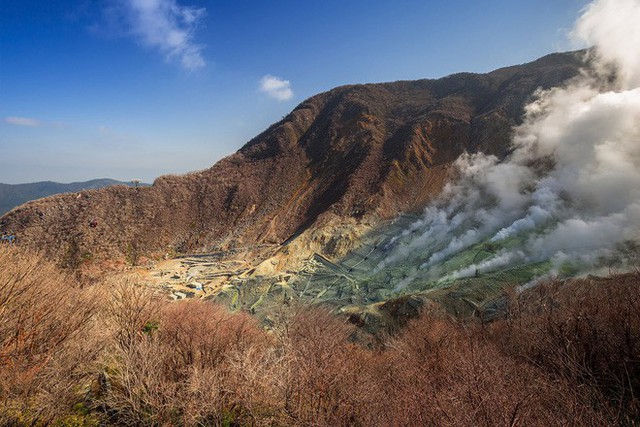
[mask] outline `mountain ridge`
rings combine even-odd
[[[0,183],[0,216],[14,208],[29,201],[64,193],[74,193],[82,190],[103,188],[108,186],[117,185],[126,185],[130,187],[131,183],[116,180],[108,178],[97,178],[92,180],[63,183],[48,180],[29,183],[12,184]]]
[[[155,256],[173,252],[199,251],[262,243],[281,244],[309,229],[347,222],[373,222],[407,212],[417,212],[433,197],[438,194],[449,178],[451,164],[464,152],[482,151],[503,158],[508,154],[512,128],[521,121],[524,106],[537,89],[557,86],[576,75],[584,64],[581,51],[549,55],[527,64],[502,68],[486,74],[460,73],[438,79],[342,86],[304,100],[289,114],[252,139],[239,150],[204,171],[175,176],[161,176],[148,188],[113,187],[102,190],[83,191],[77,195],[62,195],[22,205],[0,219],[0,227],[17,235],[21,245],[42,249],[57,260],[64,259],[71,251],[106,258],[123,257],[132,252]]]

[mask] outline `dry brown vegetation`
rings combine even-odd
[[[627,425],[638,425],[640,414],[640,273],[620,275],[604,280],[576,280],[565,284],[554,282],[540,286],[529,292],[510,296],[509,311],[503,320],[490,325],[489,332],[492,340],[503,353],[517,360],[539,368],[548,374],[584,390],[584,395],[610,419]]]
[[[373,348],[360,344],[358,328],[323,308],[291,305],[272,313],[266,330],[255,318],[204,302],[170,303],[145,288],[121,281],[82,287],[43,262],[8,248],[0,250],[0,425],[168,425],[423,426],[463,426],[636,425],[639,414],[638,397],[640,382],[640,276],[617,276],[607,281],[577,281],[565,284],[551,283],[509,298],[509,310],[503,318],[484,325],[470,320],[460,322],[443,313],[429,312],[410,322],[399,334],[379,340],[382,344]]]
[[[96,289],[83,289],[67,277],[62,276],[55,268],[33,257],[28,257],[15,250],[0,246],[0,412],[0,421],[6,422],[15,414],[28,419],[55,418],[64,414],[70,402],[76,402],[78,390],[93,376],[93,365],[102,350],[101,332],[94,319],[98,312],[100,299]]]

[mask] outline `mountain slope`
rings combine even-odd
[[[536,89],[556,86],[577,74],[582,63],[578,53],[552,54],[528,64],[505,68],[486,74],[457,74],[440,79],[346,86],[315,96],[303,102],[287,116],[250,141],[236,153],[220,161],[207,170],[182,176],[162,176],[147,188],[114,187],[52,197],[23,205],[0,219],[0,228],[15,234],[22,245],[41,249],[60,260],[71,252],[113,257],[142,253],[156,255],[171,251],[207,250],[260,243],[280,244],[308,228],[347,221],[370,221],[420,209],[441,190],[447,179],[450,165],[464,151],[482,151],[503,157],[508,153],[511,129],[521,119],[523,106]]]
[[[74,193],[82,190],[97,189],[115,185],[131,185],[127,183],[111,179],[95,179],[90,181],[67,183],[69,184],[49,181],[21,184],[6,184],[0,183],[0,215],[4,214],[15,207],[30,201],[58,194],[67,193]]]

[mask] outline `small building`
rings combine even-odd
[[[177,291],[172,294],[172,295],[176,297],[175,299],[179,300],[181,299],[185,299],[187,296],[188,295],[182,292]]]
[[[197,282],[193,282],[188,284],[187,285],[188,288],[196,290],[201,291],[203,290],[203,286],[202,283]]]

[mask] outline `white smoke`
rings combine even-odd
[[[420,269],[438,269],[438,264],[457,253],[485,241],[497,243],[518,235],[525,236],[517,247],[497,253],[477,265],[472,263],[448,275],[453,280],[519,262],[550,260],[557,265],[571,261],[579,262],[585,271],[611,259],[617,247],[626,242],[640,242],[640,0],[594,0],[584,11],[575,26],[572,36],[591,46],[588,69],[565,86],[537,93],[536,100],[526,107],[524,122],[515,129],[512,155],[504,161],[483,154],[463,155],[456,161],[459,178],[447,186],[439,200],[427,208],[422,218],[405,231],[403,240],[393,241],[388,256],[377,266],[376,272],[419,252],[424,260]],[[396,286],[396,290],[404,289],[418,273],[414,271]]]
[[[595,54],[600,73],[605,74],[613,66],[617,71],[617,80],[622,88],[632,88],[640,86],[640,56],[638,52],[640,45],[640,6],[637,0],[598,0],[591,3],[585,10],[577,22],[572,33],[573,38],[579,40],[596,47]]]
[[[486,271],[492,271],[496,269],[511,265],[515,262],[520,262],[528,258],[524,251],[516,250],[514,251],[503,251],[498,255],[478,264],[472,264],[456,271],[442,278],[441,281],[446,281],[472,277],[480,273],[484,273]]]

